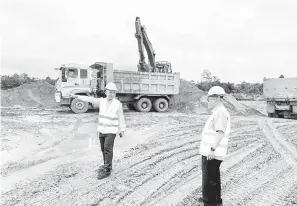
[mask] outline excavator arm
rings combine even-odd
[[[148,38],[145,27],[142,27],[143,43],[146,49],[148,57],[150,67],[152,68],[153,72],[155,72],[156,66],[155,59],[155,55],[154,51],[152,47],[152,45]]]
[[[138,48],[140,56],[140,58],[138,66],[139,71],[152,72],[159,72],[172,73],[171,67],[170,63],[166,61],[156,62],[155,59],[155,53],[147,35],[145,27],[141,25],[140,18],[136,16],[135,24],[136,30],[135,37],[137,38],[138,44]],[[148,62],[149,64],[146,63],[145,58],[144,51],[144,47],[145,47],[148,58]]]
[[[141,25],[139,17],[136,17],[135,25],[136,31],[135,36],[137,39],[138,45],[138,49],[140,57],[138,67],[139,71],[149,71],[148,65],[146,64],[144,52],[143,38],[142,31],[142,25]]]

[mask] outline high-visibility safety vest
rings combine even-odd
[[[116,99],[113,99],[111,103],[108,106],[108,100],[105,98],[101,98],[103,99],[100,99],[99,118],[98,119],[98,132],[105,134],[116,134],[119,132],[120,132],[119,124],[118,109],[119,108],[121,103]]]
[[[230,132],[230,126],[231,122],[230,119],[230,115],[229,113],[223,105],[219,105],[214,109],[212,114],[207,121],[203,130],[202,135],[202,139],[200,145],[200,149],[199,153],[204,156],[207,156],[211,150],[211,146],[221,137],[221,135],[224,135],[220,143],[214,152],[213,150],[212,153],[215,157],[215,159],[222,160],[223,160],[227,153],[228,147],[228,143]],[[227,118],[227,124],[226,129],[223,134],[221,134],[215,131],[214,124],[214,117],[220,113],[222,112]]]

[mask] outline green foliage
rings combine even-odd
[[[208,91],[211,87],[216,86],[220,86],[224,88],[227,94],[228,93],[235,93],[254,94],[262,94],[263,90],[263,84],[259,83],[253,83],[243,82],[240,84],[236,84],[228,82],[229,83],[223,82],[221,82],[219,78],[215,76],[213,76],[209,70],[203,70],[202,74],[201,75],[201,82],[197,82],[196,86],[203,91]]]
[[[1,75],[1,89],[11,89],[19,86],[26,83],[33,83],[45,81],[53,85],[55,85],[55,80],[54,80],[49,77],[48,76],[45,80],[41,80],[36,78],[32,78],[27,75],[29,74],[24,73],[20,75],[15,73],[16,74],[10,75]]]
[[[55,85],[56,80],[52,79],[49,77],[48,77],[44,80],[47,82],[52,85]]]

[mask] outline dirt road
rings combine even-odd
[[[96,169],[103,162],[96,137],[97,112],[78,115],[66,112],[48,111],[19,111],[3,110],[2,115],[2,143],[1,154],[3,158],[2,165],[2,205],[202,205],[198,200],[201,195],[201,159],[198,152],[202,129],[208,116],[204,115],[176,113],[151,113],[147,114],[131,112],[126,112],[126,120],[129,127],[124,138],[117,137],[115,145],[115,157],[113,173],[110,177],[102,180],[96,180]],[[227,205],[297,205],[297,120],[271,119],[261,116],[233,116],[228,158],[221,165],[223,201]]]

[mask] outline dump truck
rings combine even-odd
[[[82,95],[99,98],[101,97],[105,98],[105,87],[107,83],[112,82],[116,84],[118,90],[117,97],[121,102],[127,104],[128,108],[132,110],[136,110],[140,112],[147,112],[152,111],[163,112],[168,109],[172,96],[179,93],[180,79],[179,73],[140,72],[136,71],[113,70],[113,63],[97,62],[89,66],[78,64],[65,64],[56,69],[59,73],[59,77],[56,84],[55,100],[62,106],[68,106],[74,113],[84,113],[91,109],[96,109],[96,105],[76,99],[71,98],[72,94]]]
[[[276,117],[293,116],[297,115],[297,78],[272,78],[268,79],[264,79],[263,84],[263,93],[264,97],[267,102],[267,112],[269,117]]]

